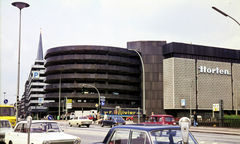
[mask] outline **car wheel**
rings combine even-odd
[[[101,123],[101,127],[104,127],[104,125],[105,124]]]
[[[9,143],[9,144],[13,144],[11,140]]]
[[[87,125],[88,129],[90,126],[91,125]]]
[[[112,128],[114,126],[112,125],[109,127]]]

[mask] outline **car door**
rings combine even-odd
[[[112,119],[112,117],[110,117],[106,120],[104,120],[101,122],[105,125],[103,126],[109,126]]]
[[[10,140],[14,143],[27,143],[27,124],[21,123],[15,128],[17,129],[13,130],[15,131],[11,133],[11,137]]]
[[[129,138],[130,130],[126,129],[128,130],[119,129],[117,130],[115,130],[113,135],[112,136],[108,141],[109,144],[128,144],[129,142]]]
[[[131,138],[131,144],[150,144],[150,142],[151,144],[150,139],[147,132],[146,131],[132,130],[131,131],[131,136],[130,134]]]

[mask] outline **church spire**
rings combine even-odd
[[[42,42],[41,29],[40,32],[40,36],[38,48],[37,56],[36,60],[43,60],[43,53]]]

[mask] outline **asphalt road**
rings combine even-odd
[[[67,122],[60,122],[62,121],[58,122],[60,126],[66,133],[71,134],[77,136],[81,138],[82,142],[81,144],[87,144],[95,142],[102,142],[110,128],[111,127],[101,127],[100,125],[94,124],[90,126],[90,128],[84,127],[86,126],[80,127],[69,127]],[[239,144],[240,140],[240,136],[238,135],[233,135],[217,133],[208,133],[207,130],[205,134],[202,130],[201,132],[192,132],[195,137],[199,143],[200,144]]]

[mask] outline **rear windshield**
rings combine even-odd
[[[0,107],[0,116],[14,116],[14,108],[12,107]]]
[[[173,122],[174,120],[174,118],[172,117],[165,117],[165,121],[168,122]]]

